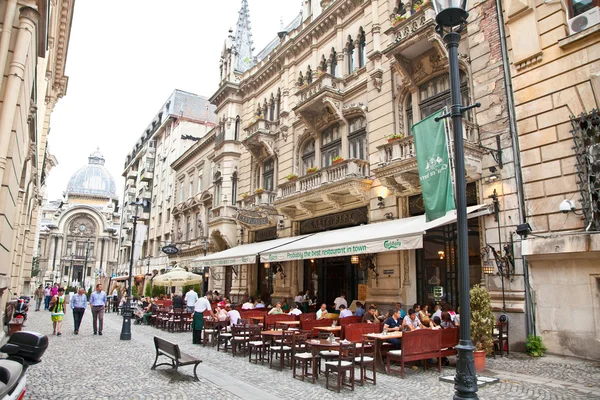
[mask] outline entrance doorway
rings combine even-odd
[[[72,276],[72,280],[77,284],[74,286],[82,286],[84,282],[83,279],[83,266],[79,265],[75,265],[73,267]]]
[[[333,303],[334,299],[342,293],[345,294],[348,303],[357,298],[357,289],[359,274],[356,265],[352,265],[349,257],[334,257],[330,258],[318,259],[304,261],[304,274],[305,290],[309,290],[312,296],[316,295],[319,303],[325,303],[330,307]]]

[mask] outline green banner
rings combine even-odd
[[[416,150],[418,169],[426,213],[427,222],[443,217],[447,211],[455,209],[450,166],[448,158],[448,151],[445,130],[444,120],[435,121],[435,118],[443,115],[446,110],[440,110],[412,126]]]

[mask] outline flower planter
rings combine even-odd
[[[339,159],[338,160],[334,160],[333,159],[332,164],[338,164],[344,161],[344,159]]]
[[[474,351],[474,359],[475,369],[477,373],[481,372],[485,369],[486,359],[486,351],[482,350],[483,351]]]
[[[388,138],[388,143],[391,143],[392,142],[401,140],[403,138],[390,138],[389,140]]]
[[[255,194],[259,195],[265,192],[263,191],[265,190],[258,190],[254,192],[256,193]]]
[[[289,177],[288,179],[287,177],[288,181],[293,181],[297,179],[297,177]]]

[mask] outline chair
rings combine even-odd
[[[376,366],[375,362],[374,353],[368,351],[373,351],[375,344],[373,340],[363,339],[362,342],[356,345],[356,352],[354,355],[354,359],[355,363],[359,366],[360,372],[360,379],[356,380],[362,387],[366,381],[371,381],[375,386],[376,382]],[[367,373],[368,369],[372,369],[372,378],[369,378]]]
[[[204,320],[203,327],[203,334],[202,343],[205,347],[210,338],[210,342],[213,347],[216,343],[217,327],[217,322],[213,319]]]
[[[297,377],[296,371],[298,366],[300,367],[301,371],[300,377],[302,381],[308,377],[312,378],[313,385],[318,377],[320,366],[320,356],[318,350],[315,348],[311,348],[301,352],[296,350],[292,357],[293,367],[293,378]],[[304,334],[298,334],[295,338],[296,344],[303,339],[305,344],[307,336]],[[308,372],[309,366],[311,373]]]
[[[283,370],[284,366],[285,358],[291,356],[293,350],[294,342],[294,337],[295,333],[292,331],[282,331],[282,336],[281,343],[270,347],[269,356],[269,368],[272,369],[273,365],[273,356],[279,357],[280,361],[280,370]],[[290,362],[290,367],[292,366]]]
[[[508,357],[510,355],[509,348],[509,338],[508,336],[509,324],[508,320],[505,315],[501,315],[498,322],[496,322],[495,327],[493,334],[494,350],[493,354],[495,359],[495,357],[498,350],[500,354],[502,358],[504,354],[504,348],[506,345],[506,352]]]
[[[238,348],[243,350],[247,349],[248,342],[250,341],[249,330],[246,325],[238,325],[232,327],[232,338],[231,340],[232,354],[235,358]]]
[[[267,358],[267,355],[270,349],[271,340],[270,337],[265,336],[261,336],[261,327],[262,326],[258,325],[258,329],[250,333],[250,341],[248,342],[249,358],[249,362],[253,362],[252,357],[254,353],[255,357],[254,361],[256,365],[260,359],[262,365]]]
[[[339,355],[339,351],[333,350],[324,350],[320,352],[320,356],[326,361],[332,360],[338,357]],[[319,339],[328,339],[331,333],[327,332],[323,332],[319,331],[318,336]]]
[[[192,313],[185,312],[182,314],[181,327],[182,331],[191,331],[191,327],[193,322],[193,317]]]
[[[334,360],[325,362],[326,389],[329,389],[329,376],[332,372],[337,374],[337,383],[335,387],[336,391],[339,393],[342,387],[345,386],[351,388],[354,392],[355,364],[355,360],[354,356],[356,352],[356,347],[355,343],[347,343],[349,344],[340,343],[340,347],[337,358]],[[346,379],[346,372],[349,372],[349,384],[344,383]]]
[[[230,341],[233,335],[229,332],[227,332],[227,327],[223,327],[222,329],[218,330],[217,335],[217,351],[221,351],[220,350],[221,345],[224,345],[224,351],[227,352],[227,349],[230,344]]]

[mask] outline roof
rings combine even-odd
[[[217,118],[215,113],[216,107],[210,103],[208,98],[177,89],[175,89],[165,104],[163,108],[169,115],[186,118],[198,121],[205,121],[213,123],[217,123]]]
[[[278,46],[282,39],[277,36],[264,48],[256,55],[256,62],[259,62],[265,58]],[[302,11],[282,30],[285,32],[290,32],[294,30],[299,27],[302,23]]]

